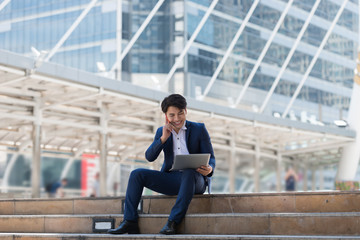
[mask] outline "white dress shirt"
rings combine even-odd
[[[186,131],[187,129],[185,125],[186,121],[185,121],[183,126],[182,127],[177,134],[175,130],[172,130],[173,145],[174,155],[185,154],[189,154],[189,152],[186,143]]]

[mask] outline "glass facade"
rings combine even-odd
[[[234,37],[254,3],[254,0],[219,0],[212,12],[192,44],[165,91],[176,91],[190,97],[230,107],[259,112],[267,94],[272,87],[276,78],[281,77],[263,112],[266,115],[281,115],[285,110],[313,59],[340,8],[343,1],[329,0],[321,0],[311,20],[284,71],[280,77],[280,72],[285,63],[298,36],[315,4],[316,0],[294,0],[272,41],[267,44],[270,37],[288,3],[288,0],[268,0],[259,2],[225,63],[205,97],[201,99]],[[318,57],[287,116],[292,119],[311,123],[332,125],[333,120],[346,118],[352,90],[354,70],[356,63],[359,34],[358,1],[350,0],[347,4]],[[115,78],[116,74],[113,67],[117,60],[117,51],[119,47],[124,50],[159,0],[122,0],[122,10],[118,12],[118,0],[98,0],[49,61],[66,66]],[[122,80],[143,86],[158,89],[187,43],[194,34],[213,0],[166,0],[151,20],[122,62]],[[0,13],[0,48],[36,58],[31,48],[43,51],[50,52],[93,0],[12,0]],[[19,155],[8,180],[10,186],[30,187],[30,158]],[[44,157],[42,168],[43,183],[59,179],[66,163],[66,158]],[[76,160],[67,174],[69,181],[69,188],[80,189],[81,162]],[[120,178],[114,185],[114,196],[118,190],[124,193],[131,166],[125,165],[119,168]],[[228,192],[225,186],[228,178],[226,174],[217,176],[214,182],[214,192]],[[253,182],[242,178],[236,178],[236,191],[252,191]],[[117,32],[117,17],[121,14],[121,40]],[[238,98],[248,81],[249,86],[242,98]],[[103,62],[105,71],[98,68],[97,62]],[[271,191],[274,186],[268,186],[263,182],[264,188]],[[236,176],[241,176],[245,173],[237,172]],[[16,169],[21,169],[20,178]]]
[[[288,2],[284,0],[271,0],[259,2],[250,18],[225,64],[204,100],[233,107],[257,111],[263,104],[267,93],[273,84],[310,12],[315,4],[315,0],[294,0],[279,29],[264,56],[258,68],[254,69],[256,63]],[[326,124],[331,124],[335,119],[346,118],[350,100],[358,42],[358,1],[349,1],[319,56],[291,109],[292,117],[300,121],[300,116],[306,114]],[[164,79],[187,42],[193,34],[212,1],[208,0],[170,0],[164,2],[122,62],[122,80],[128,81],[145,86],[155,87],[150,76],[155,73],[160,82]],[[91,1],[87,0],[27,0],[12,0],[0,13],[0,48],[32,57],[31,47],[50,52]],[[170,80],[168,91],[179,91],[188,96],[196,98],[204,92],[231,42],[252,5],[253,0],[220,0],[217,4],[185,56],[184,64],[177,69],[177,73],[185,73]],[[98,0],[85,17],[64,42],[50,61],[91,72],[98,72],[97,62],[103,62],[109,77],[114,77],[116,73],[110,72],[116,60],[117,38],[117,0]],[[316,10],[281,78],[264,110],[264,114],[282,113],[308,68],[339,9],[342,1],[322,0]],[[158,1],[122,0],[122,50],[126,46],[154,7]],[[250,81],[249,87],[241,100],[236,101],[246,81]],[[137,81],[139,75],[151,74]]]
[[[348,3],[312,69],[292,108],[293,117],[299,120],[302,112],[307,112],[308,117],[313,116],[328,125],[333,120],[343,117],[349,106],[357,49],[358,21],[357,5],[353,3]],[[221,99],[231,104],[239,95],[242,86],[248,78],[279,19],[287,1],[261,1],[255,10],[239,39],[230,57],[218,77],[218,83],[213,86],[208,95],[216,99]],[[236,106],[247,108],[243,105],[251,106],[256,111],[261,106],[267,93],[271,87],[291,49],[309,13],[314,5],[315,1],[299,1],[295,0],[270,46],[261,62],[260,66],[252,78],[244,99]],[[321,1],[289,63],[265,110],[264,114],[282,113],[306,71],[340,7],[341,2],[329,1]],[[226,49],[245,16],[253,1],[220,1],[209,20],[214,29],[213,39],[210,38],[204,41],[197,37],[199,51],[189,57],[189,72],[194,73],[189,84],[199,86],[204,90],[209,80],[203,76],[211,77],[223,56]],[[187,5],[200,9],[211,1],[192,1]],[[196,17],[192,15],[195,11],[188,13],[188,21],[195,21]],[[198,14],[198,22],[202,14]],[[194,28],[188,27],[189,32]],[[226,90],[221,93],[219,89]],[[188,22],[189,26],[194,24]]]

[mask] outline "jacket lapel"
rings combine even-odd
[[[173,155],[174,157],[173,145],[173,141],[172,132],[170,136],[168,139],[165,144],[166,144],[166,149],[168,150],[166,150],[169,154],[170,157],[168,159],[170,160],[168,161],[169,167],[168,165],[169,169],[170,169],[173,164],[174,159]]]
[[[167,143],[170,148],[171,146],[171,150],[173,153],[173,136],[172,135],[174,134],[171,133],[169,138],[168,139]]]
[[[189,144],[189,139],[191,128],[191,122],[188,121],[187,120],[185,125],[187,129],[186,132],[186,144],[189,152],[190,154],[190,147],[189,149],[190,142]]]

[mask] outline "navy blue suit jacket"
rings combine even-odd
[[[210,153],[210,157],[209,164],[213,170],[207,177],[211,177],[215,169],[215,158],[209,134],[205,127],[204,123],[199,123],[193,122],[186,120],[185,126],[187,127],[186,134],[186,142],[188,150],[190,154],[201,153]],[[161,151],[165,152],[164,153],[164,162],[162,166],[161,171],[168,172],[172,166],[174,157],[173,145],[173,141],[172,134],[163,145],[160,139],[162,135],[162,126],[157,129],[153,143],[150,145],[145,154],[146,159],[151,162],[156,160]]]

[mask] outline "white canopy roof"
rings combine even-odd
[[[41,146],[43,150],[64,152],[78,155],[82,153],[98,153],[99,145],[99,133],[108,133],[108,155],[125,162],[133,159],[144,160],[144,152],[152,141],[155,131],[164,121],[159,104],[168,93],[137,86],[127,82],[122,82],[47,62],[45,61],[37,70],[33,59],[0,50],[0,146],[4,146],[4,151],[31,151],[33,123],[41,125]],[[226,171],[235,167],[244,173],[253,167],[253,156],[257,154],[263,160],[276,160],[280,156],[286,160],[306,161],[312,164],[329,164],[338,162],[342,146],[355,140],[355,132],[349,129],[326,126],[319,126],[236,109],[188,98],[188,120],[205,122],[212,140],[217,160],[217,168]],[[273,161],[263,161],[265,165],[273,165]]]

